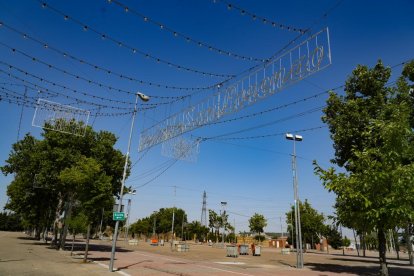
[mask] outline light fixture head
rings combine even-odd
[[[294,140],[294,138],[293,134],[288,133],[285,135],[286,139],[290,140]]]
[[[144,94],[138,92],[137,94],[142,101],[147,102],[150,100],[150,97]]]
[[[302,141],[303,139],[304,138],[300,135],[295,135],[295,140],[298,141]]]

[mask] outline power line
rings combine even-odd
[[[19,34],[22,38],[30,40],[40,45],[44,48],[53,51],[66,58],[69,58],[83,65],[86,65],[92,68],[92,69],[104,72],[108,74],[111,74],[120,78],[126,80],[145,85],[175,90],[196,90],[193,88],[184,87],[172,86],[174,85],[161,84],[142,80],[126,75],[92,63],[85,60],[77,57],[67,52],[58,49],[52,46],[45,42],[32,37],[10,26],[3,22],[0,22],[0,26],[3,26],[9,30]],[[176,97],[168,96],[163,96],[151,95],[151,97],[156,98],[181,98],[184,96],[174,96]],[[209,89],[207,88],[199,88],[202,89]]]
[[[57,14],[63,17],[65,21],[70,21],[82,27],[83,31],[90,31],[96,34],[101,38],[105,40],[109,41],[121,47],[129,50],[133,54],[139,54],[158,63],[162,63],[175,68],[179,70],[182,70],[203,75],[207,76],[218,77],[230,77],[234,75],[228,74],[220,74],[216,73],[206,72],[196,69],[176,64],[140,50],[137,48],[129,45],[117,39],[89,26],[78,20],[55,8],[44,2],[37,0],[41,4],[43,8],[47,8]],[[197,90],[200,88],[193,88],[187,90]]]
[[[256,14],[227,1],[221,0],[213,0],[213,3],[217,3],[221,2],[227,6],[227,10],[235,10],[239,11],[240,15],[245,16],[250,16],[253,21],[260,22],[266,25],[266,24],[270,25],[274,28],[278,28],[284,30],[296,32],[303,34],[305,30],[300,28],[294,27],[279,23],[261,16],[259,16]]]
[[[116,88],[106,84],[86,78],[80,75],[73,73],[61,68],[46,62],[33,56],[26,53],[15,48],[11,47],[4,43],[0,42],[0,45],[9,49],[14,53],[17,53],[33,61],[48,67],[49,69],[53,69],[59,72],[72,77],[78,80],[81,80],[99,87],[108,89],[110,91],[114,91],[123,93],[131,95],[134,95],[136,92],[124,90],[125,89]],[[184,95],[186,96],[173,97],[155,96],[155,98],[171,98],[180,100],[184,99],[190,95]],[[169,102],[152,104],[145,104],[148,105],[153,105],[170,104],[171,102],[170,100]]]
[[[129,13],[144,20],[144,21],[157,26],[161,30],[171,33],[174,37],[178,37],[183,39],[188,42],[207,49],[222,55],[224,55],[241,60],[247,60],[252,61],[263,62],[266,60],[261,58],[250,57],[239,54],[229,51],[221,49],[204,42],[200,41],[180,32],[177,31],[169,27],[164,24],[151,19],[145,15],[125,5],[119,1],[115,0],[109,0],[108,3],[113,3],[120,7],[127,13]]]

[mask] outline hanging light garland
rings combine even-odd
[[[174,63],[164,59],[162,59],[149,53],[142,51],[135,47],[131,46],[126,43],[122,42],[121,41],[93,28],[74,18],[67,15],[61,11],[55,8],[44,2],[39,1],[44,9],[45,8],[51,11],[64,17],[65,21],[70,21],[80,26],[83,30],[87,30],[92,32],[98,35],[102,40],[106,40],[111,42],[121,47],[129,50],[133,54],[139,54],[158,63],[162,63],[171,67],[181,70],[194,73],[199,74],[206,76],[228,78],[234,76],[230,74],[224,74],[207,72],[193,68],[188,67]]]
[[[147,22],[159,27],[162,31],[170,32],[174,37],[178,37],[183,39],[186,41],[215,52],[219,54],[228,56],[236,59],[243,60],[259,62],[264,62],[267,60],[262,58],[250,57],[242,55],[236,53],[221,49],[204,42],[195,39],[185,34],[179,32],[161,23],[151,19],[145,15],[144,15],[137,11],[128,7],[121,2],[117,0],[108,0],[107,3],[113,3],[129,13],[142,19]]]
[[[240,15],[244,16],[248,16],[254,21],[263,23],[263,24],[272,26],[272,27],[280,29],[303,34],[307,31],[304,29],[299,28],[290,26],[273,21],[264,17],[259,16],[254,13],[250,12],[249,11],[231,3],[227,1],[223,0],[213,0],[213,3],[217,3],[220,2],[224,4],[227,8],[227,10],[234,10],[238,11]]]

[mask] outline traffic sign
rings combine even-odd
[[[113,212],[113,220],[116,221],[121,221],[125,220],[125,216],[124,212]]]

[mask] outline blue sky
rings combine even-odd
[[[156,146],[138,154],[139,132],[216,92],[214,88],[200,92],[174,89],[178,87],[195,88],[219,83],[226,78],[195,73],[195,71],[235,75],[259,63],[235,58],[186,41],[185,36],[221,50],[248,57],[265,58],[272,56],[300,33],[271,26],[270,21],[294,28],[311,29],[300,41],[325,27],[329,27],[332,56],[332,65],[268,98],[221,120],[247,115],[295,102],[299,103],[254,117],[216,125],[205,126],[183,136],[211,137],[268,123],[267,127],[258,128],[226,137],[244,138],[314,128],[315,130],[302,132],[304,140],[297,145],[300,198],[309,200],[313,207],[327,215],[333,213],[334,195],[328,193],[313,172],[312,160],[316,160],[325,168],[333,156],[332,142],[320,119],[327,94],[305,101],[300,100],[343,84],[357,64],[374,65],[378,59],[391,66],[413,58],[414,40],[413,1],[241,1],[227,2],[203,0],[195,1],[120,1],[128,7],[128,12],[115,3],[104,0],[86,1],[45,1],[48,7],[42,8],[41,2],[33,0],[0,1],[0,20],[4,23],[0,30],[0,92],[3,99],[0,103],[0,121],[2,128],[0,144],[0,165],[4,164],[13,143],[27,132],[39,137],[42,130],[31,126],[35,108],[19,106],[11,95],[21,98],[27,86],[27,96],[33,99],[46,97],[46,92],[39,93],[34,84],[60,93],[48,100],[96,112],[96,106],[76,102],[73,98],[118,108],[103,108],[98,111],[106,116],[91,117],[90,121],[96,130],[109,130],[119,137],[118,148],[125,153],[132,115],[115,116],[132,106],[118,101],[133,103],[134,95],[109,90],[105,85],[130,92],[139,91],[153,97],[149,103],[158,105],[152,110],[138,112],[132,140],[131,160],[134,165],[126,186],[142,186],[132,198],[132,220],[149,215],[154,210],[175,205],[186,210],[190,220],[200,220],[203,190],[207,191],[207,208],[219,211],[221,201],[226,201],[231,223],[235,221],[237,231],[247,230],[248,218],[256,212],[268,218],[267,231],[280,231],[280,217],[285,214],[293,200],[291,161],[292,143],[279,134],[272,137],[231,140],[209,140],[200,144],[196,162],[179,161],[165,170],[173,161],[162,154],[162,146]],[[0,208],[7,202],[6,187],[12,178],[1,175],[0,180]],[[119,74],[143,81],[167,85],[167,89],[119,78]],[[112,72],[104,72],[58,53],[59,51]],[[178,97],[191,93],[191,98],[167,104],[171,100],[158,97]],[[227,9],[228,3],[245,10],[244,16],[235,8]],[[402,67],[395,67],[392,78],[396,79]],[[57,83],[68,88],[53,87],[50,82]],[[61,71],[81,76],[76,78]],[[282,226],[285,232],[286,226],[283,217]],[[89,96],[72,92],[81,91]],[[256,14],[255,20],[248,14]],[[173,186],[177,186],[175,198]],[[326,16],[321,16],[334,7]]]

